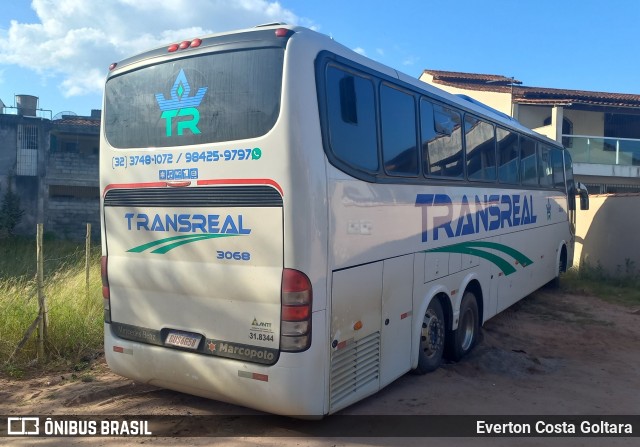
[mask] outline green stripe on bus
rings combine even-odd
[[[516,260],[524,267],[533,264],[533,261],[526,256],[522,253],[516,250],[511,247],[501,244],[490,242],[477,241],[479,242],[469,242],[461,244],[470,247],[487,248],[499,251],[504,253],[510,256]]]
[[[427,252],[443,252],[467,254],[480,257],[493,263],[507,276],[515,272],[516,270],[510,263],[497,255],[492,253],[466,246],[466,244],[456,244],[452,245],[424,251]]]
[[[127,250],[127,252],[140,253],[154,247],[165,245],[151,252],[154,253],[163,254],[179,246],[205,239],[218,238],[223,237],[236,236],[236,234],[193,234],[191,235],[184,235],[169,237],[141,245]]]
[[[517,271],[511,264],[495,254],[480,250],[483,249],[489,249],[498,251],[507,255],[514,259],[524,267],[533,264],[533,261],[517,250],[505,245],[491,242],[477,241],[471,241],[442,247],[424,251],[427,252],[444,252],[468,254],[480,257],[493,263],[507,276]]]

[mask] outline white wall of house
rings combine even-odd
[[[508,115],[511,115],[511,94],[509,93],[491,92],[468,90],[444,85],[433,82],[433,76],[423,72],[419,79],[435,87],[453,94],[463,94],[471,97],[487,105]]]
[[[600,266],[610,274],[638,274],[640,267],[640,254],[638,250],[640,246],[640,234],[637,230],[637,223],[640,218],[640,194],[631,194],[629,195],[596,195],[590,196],[590,209],[585,211],[578,211],[577,216],[576,241],[574,259],[574,265],[582,265],[586,263],[593,267]],[[633,271],[627,272],[627,267],[633,267]]]

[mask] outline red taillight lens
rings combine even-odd
[[[299,271],[291,269],[284,269],[282,275],[281,310],[281,337],[280,350],[290,352],[298,352],[303,351],[309,348],[311,341],[312,296],[312,287],[309,278],[303,273]]]
[[[301,306],[290,306],[282,305],[282,321],[290,321],[294,322],[307,320],[310,315],[310,310],[309,306],[305,305]]]
[[[286,37],[288,34],[290,30],[285,28],[277,28],[275,32],[276,37]]]

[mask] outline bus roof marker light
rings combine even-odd
[[[285,28],[277,28],[275,32],[276,37],[286,37],[288,34],[290,30]]]
[[[118,65],[117,62],[116,62],[109,64],[109,71],[113,71],[117,66]]]
[[[191,44],[191,42],[189,41],[182,41],[179,45],[179,49],[188,49]]]
[[[195,39],[194,39],[190,42],[190,46],[191,48],[195,48],[200,46],[202,42],[202,40],[198,38]]]
[[[174,52],[178,50],[179,46],[178,44],[173,44],[168,47],[167,51],[171,53],[172,52]]]

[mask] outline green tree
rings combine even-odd
[[[8,187],[3,197],[0,209],[0,234],[13,235],[15,228],[21,220],[25,212],[20,205],[20,197],[14,193],[11,186],[12,182],[11,176],[8,180]]]

